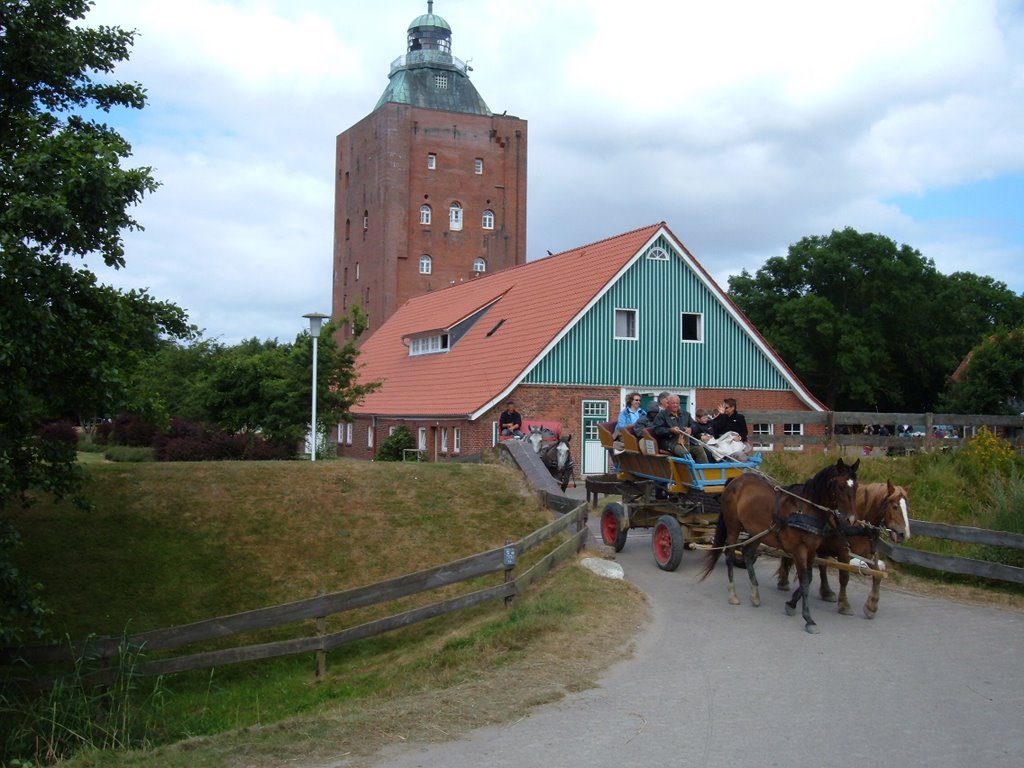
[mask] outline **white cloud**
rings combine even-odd
[[[1024,173],[1024,27],[1019,6],[1010,0],[870,0],[852,5],[803,0],[772,4],[743,0],[725,4],[666,0],[625,6],[612,0],[522,1],[507,8],[476,0],[437,0],[433,9],[453,26],[453,54],[471,62],[473,81],[490,107],[530,121],[529,259],[664,219],[718,280],[744,267],[752,271],[802,237],[851,226],[914,245],[946,272],[964,268],[961,254],[971,252],[970,270],[995,276],[1021,292],[1022,242],[957,221],[919,223],[887,200],[1001,175]],[[170,5],[152,0],[99,0],[87,24],[107,23],[140,30],[132,60],[117,73],[148,88],[152,106],[121,123],[140,164],[151,164],[164,186],[135,212],[148,231],[129,239],[128,268],[115,278],[121,286],[149,285],[155,294],[184,306],[210,334],[231,341],[248,336],[289,338],[302,328],[302,313],[330,309],[334,137],[369,113],[384,89],[391,60],[404,53],[406,26],[425,9],[423,2],[187,0]]]

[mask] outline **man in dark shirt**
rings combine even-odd
[[[502,412],[499,422],[500,431],[498,432],[502,436],[510,436],[521,440],[525,436],[521,429],[522,423],[522,417],[515,409],[514,402],[510,400],[506,405],[506,410]]]
[[[667,400],[666,408],[660,411],[655,418],[650,430],[657,441],[661,450],[679,457],[690,455],[699,463],[707,463],[707,456],[704,446],[698,441],[690,440],[691,429],[689,415],[682,412],[680,406],[680,398],[676,395],[670,395]]]

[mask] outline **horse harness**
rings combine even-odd
[[[838,509],[825,507],[805,498],[783,486],[775,485],[775,505],[773,511],[773,521],[769,530],[789,527],[825,537],[831,519],[835,520],[837,529],[842,535],[843,527],[840,522],[841,516]],[[783,494],[789,496],[797,500],[797,509],[785,517],[781,517],[781,503]],[[816,513],[803,512],[805,504],[829,515],[823,520]]]

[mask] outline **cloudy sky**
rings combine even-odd
[[[800,239],[849,226],[910,244],[947,273],[963,270],[993,277],[1020,293],[1024,291],[1024,13],[1020,0],[864,0],[856,3],[804,0],[710,2],[690,0],[522,0],[503,4],[474,0],[436,0],[433,9],[453,27],[453,55],[471,64],[473,81],[491,110],[529,120],[528,260],[664,220],[724,288],[730,274],[756,269]],[[148,90],[149,106],[141,112],[112,114],[110,121],[134,147],[134,165],[149,165],[162,186],[134,211],[146,232],[127,235],[126,269],[100,272],[102,281],[124,288],[143,288],[186,309],[205,335],[231,345],[249,337],[289,341],[306,326],[303,313],[331,310],[334,137],[371,112],[386,85],[390,62],[405,52],[408,22],[426,10],[426,0],[97,0],[85,23],[116,25],[139,31],[131,59],[116,71],[120,79],[140,82]]]

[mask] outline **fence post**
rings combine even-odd
[[[589,508],[589,503],[581,515],[578,511],[575,528],[576,527],[577,536],[586,526],[587,518],[587,511]],[[586,546],[587,537],[581,537],[578,544],[577,552],[581,552]]]
[[[324,647],[323,639],[325,635],[325,616],[316,616],[315,621],[317,635],[320,639],[320,644],[315,654],[316,662],[316,666],[315,675],[317,679],[322,679],[326,673],[326,654]],[[324,591],[320,589],[317,594],[318,597],[323,595]]]
[[[516,564],[517,556],[516,549],[511,538],[506,538],[503,554],[503,562],[505,567],[504,576],[504,584],[514,580],[514,569]],[[508,594],[504,599],[506,609],[510,609],[512,605],[513,596]]]

